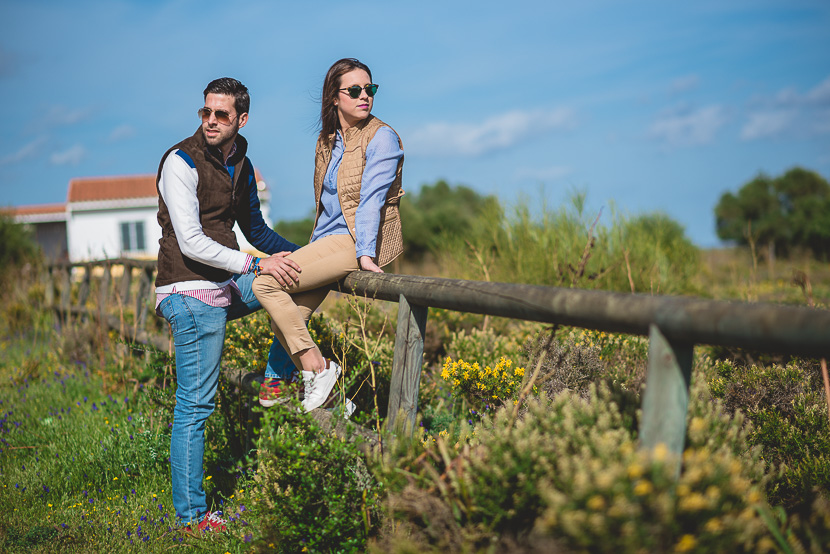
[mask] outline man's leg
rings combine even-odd
[[[196,299],[178,294],[173,294],[162,301],[159,308],[171,326],[175,348],[177,387],[170,452],[173,504],[178,516],[185,522],[197,522],[207,511],[206,498],[202,483],[204,455],[204,434],[205,422],[214,409],[222,349],[224,340],[227,308],[212,307]]]
[[[233,320],[250,314],[262,308],[252,290],[251,286],[255,277],[254,273],[233,276],[241,294],[241,298],[237,299],[234,295],[234,301],[228,312],[228,320]],[[290,357],[278,340],[273,337],[265,372],[265,379],[278,379],[290,381],[296,369]]]

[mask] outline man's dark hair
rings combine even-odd
[[[237,80],[229,77],[217,79],[209,83],[204,91],[204,98],[209,94],[218,94],[230,96],[234,97],[234,107],[238,115],[244,113],[248,113],[250,105],[250,98],[247,87]]]

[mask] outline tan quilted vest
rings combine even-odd
[[[351,236],[355,241],[355,214],[360,198],[361,182],[366,161],[365,154],[367,146],[381,126],[392,128],[371,114],[367,119],[346,131],[344,138],[344,152],[337,176],[337,188],[340,205]],[[381,267],[389,263],[402,253],[403,249],[399,204],[404,192],[402,188],[402,174],[403,158],[398,162],[397,175],[387,194],[385,202],[381,209],[376,249],[376,263]],[[334,133],[325,140],[317,139],[314,180],[316,208],[315,229],[321,212],[321,197],[324,179],[331,157],[331,149],[334,139]],[[399,145],[403,148],[402,143],[398,137]]]

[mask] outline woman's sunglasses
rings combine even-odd
[[[343,91],[348,91],[349,96],[354,99],[356,99],[359,97],[362,90],[365,90],[369,97],[373,97],[376,93],[379,85],[375,84],[368,84],[363,87],[356,85],[351,86],[347,88],[337,89]]]
[[[214,110],[208,107],[204,107],[199,109],[197,113],[203,122],[207,122],[210,118],[211,112],[215,115],[217,122],[223,125],[227,126],[231,124],[232,119],[228,111],[220,110]],[[235,115],[233,119],[235,119]]]

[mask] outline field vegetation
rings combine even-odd
[[[316,342],[346,368],[342,388],[359,408],[348,425],[383,439],[380,443],[337,438],[291,404],[264,410],[222,377],[216,411],[208,422],[204,483],[211,505],[231,520],[229,532],[200,540],[181,533],[171,504],[168,452],[176,382],[171,352],[127,344],[93,317],[65,320],[42,308],[47,284],[38,278],[37,261],[3,254],[0,318],[0,552],[166,552],[184,548],[198,552],[830,552],[830,426],[819,361],[704,346],[696,347],[682,471],[675,479],[675,461],[665,447],[641,451],[637,434],[648,349],[646,338],[431,309],[429,319],[415,433],[386,426],[397,305],[333,295],[309,325]],[[683,294],[753,302],[762,301],[829,308],[830,266],[810,256],[768,260],[751,248],[701,252],[687,239],[681,226],[663,214],[586,213],[584,194],[562,207],[501,206],[493,198],[470,197],[470,190],[438,183],[407,199],[418,212],[419,243],[407,242],[412,257],[398,266],[398,272],[653,294]],[[224,367],[261,372],[270,342],[268,318],[261,312],[228,325]],[[461,228],[444,226],[466,201],[471,207]],[[32,250],[24,233],[5,221],[15,241]],[[433,197],[442,196],[460,204],[450,211]],[[261,415],[256,435],[247,432],[257,413]],[[446,215],[430,213],[439,204]]]

